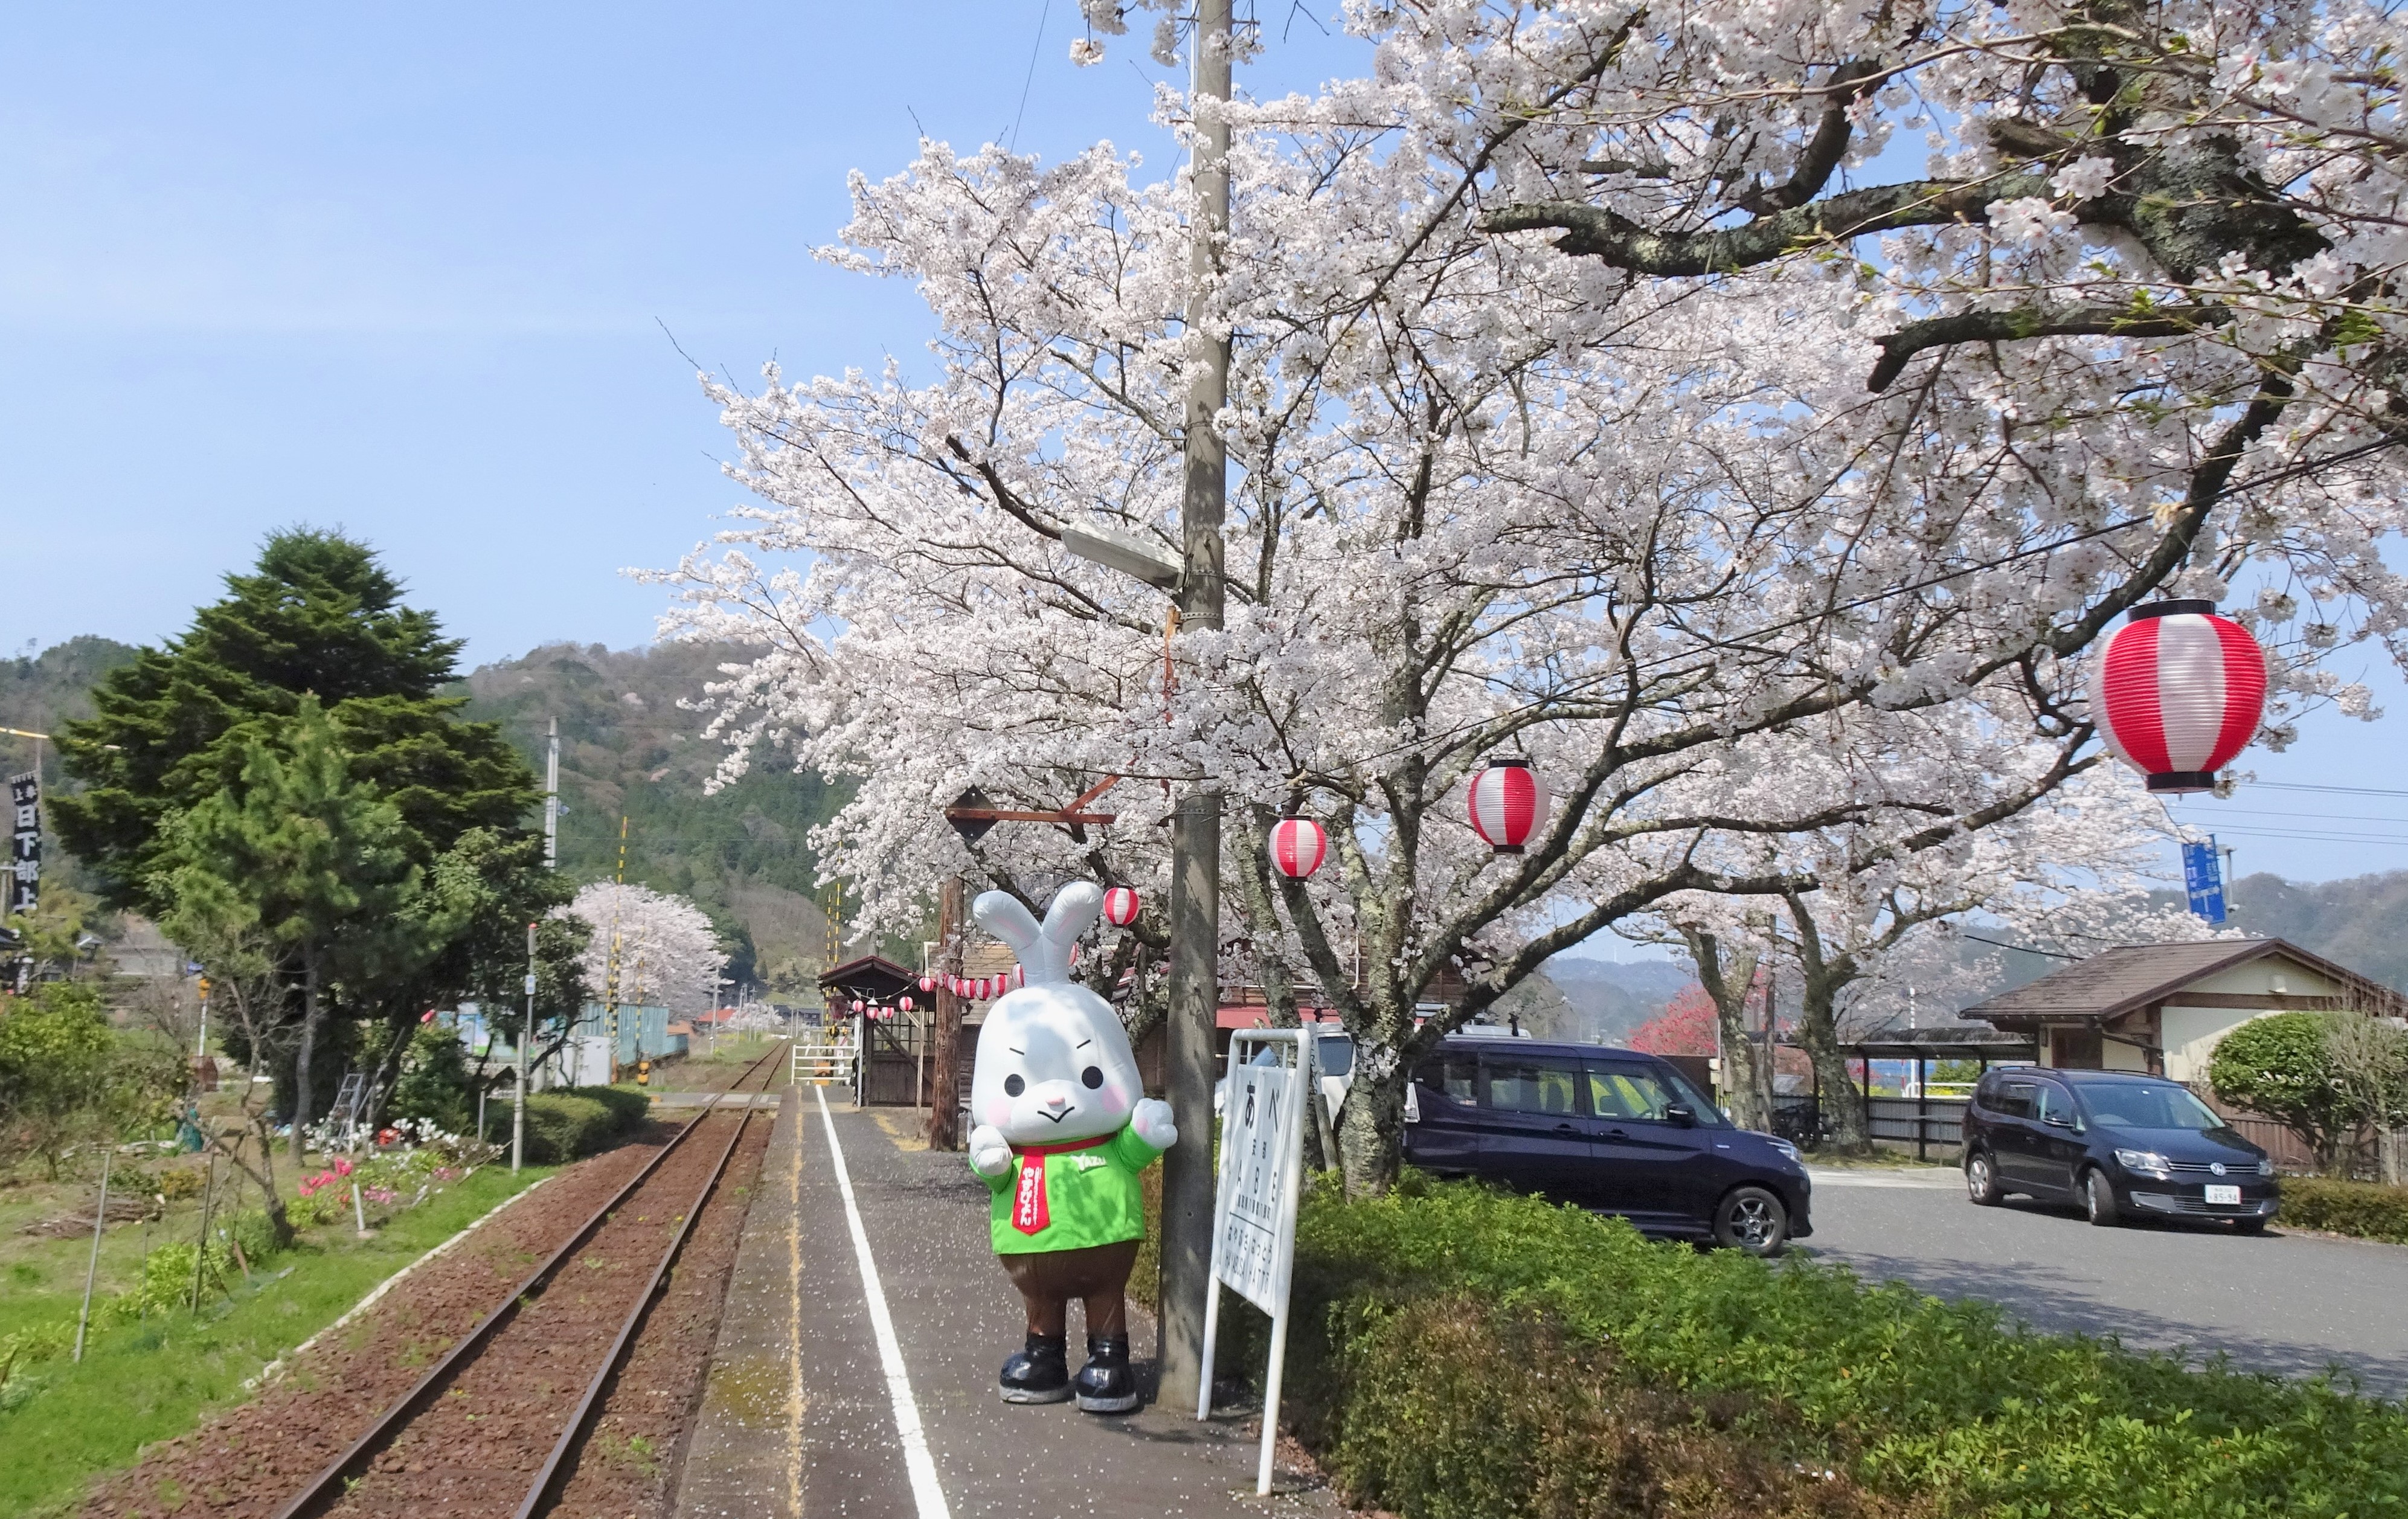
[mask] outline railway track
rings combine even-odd
[[[274,1512],[275,1519],[483,1513],[532,1519],[550,1511],[701,1213],[727,1171],[756,1110],[721,1107],[719,1097],[769,1087],[785,1052],[775,1046],[696,1116],[440,1357],[353,1442]]]

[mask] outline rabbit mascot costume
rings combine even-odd
[[[1080,881],[1055,896],[1041,929],[1023,904],[1004,892],[985,892],[973,904],[978,923],[1015,949],[1026,983],[991,1004],[978,1039],[973,1070],[968,1163],[993,1192],[991,1233],[994,1249],[1027,1308],[1027,1341],[1002,1368],[999,1389],[1007,1402],[1049,1403],[1076,1398],[1082,1411],[1099,1413],[1133,1412],[1140,1398],[1129,1363],[1125,1286],[1145,1232],[1139,1175],[1178,1139],[1168,1103],[1144,1097],[1136,1056],[1117,1014],[1105,999],[1069,978],[1072,943],[1096,921],[1103,899],[1100,887]],[[1088,1357],[1074,1378],[1067,1363],[1067,1304],[1074,1297],[1083,1301]]]

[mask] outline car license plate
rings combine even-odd
[[[2211,1185],[2205,1187],[2205,1202],[2212,1206],[2239,1206],[2242,1202],[2241,1188],[2237,1185]]]

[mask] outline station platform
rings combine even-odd
[[[1072,1404],[1009,1406],[996,1393],[997,1367],[1023,1341],[1023,1309],[988,1246],[988,1194],[958,1154],[932,1153],[913,1143],[910,1111],[854,1111],[840,1088],[788,1089],[750,1209],[700,1411],[683,1455],[675,1507],[679,1519],[784,1519],[834,1514],[877,1519],[968,1519],[971,1516],[1254,1516],[1340,1512],[1326,1489],[1283,1468],[1270,1498],[1254,1496],[1256,1443],[1246,1411],[1198,1423],[1191,1412],[1154,1407],[1122,1418],[1083,1414]],[[1133,1352],[1150,1386],[1154,1350],[1152,1319],[1132,1310]],[[1083,1344],[1074,1307],[1071,1346]],[[851,1179],[850,1211],[839,1175]]]

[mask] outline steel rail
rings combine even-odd
[[[683,1216],[647,1284],[626,1316],[599,1369],[595,1374],[564,1429],[513,1515],[513,1519],[532,1519],[552,1502],[570,1455],[581,1445],[601,1405],[606,1389],[621,1369],[671,1271],[696,1220],[717,1188],[756,1110],[749,1099],[737,1126]]]
[[[388,1407],[364,1433],[275,1512],[271,1519],[313,1519],[348,1490],[348,1483],[366,1463],[380,1453],[447,1382],[479,1354],[524,1302],[542,1290],[560,1268],[658,1168],[695,1134],[721,1099],[784,1053],[774,1049],[738,1077],[727,1091],[713,1095],[710,1103],[580,1225],[577,1231],[451,1348],[414,1385]]]

